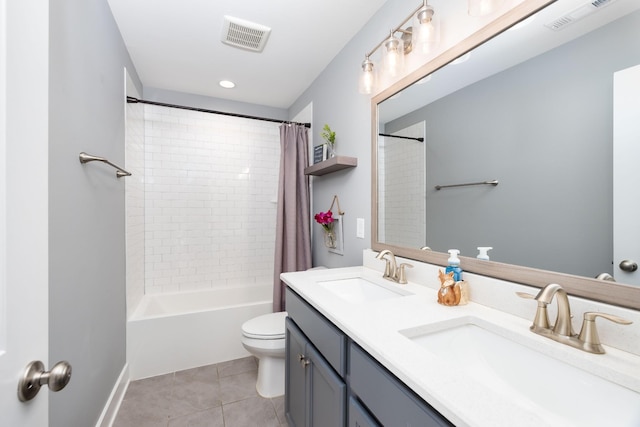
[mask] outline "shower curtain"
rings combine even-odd
[[[280,273],[305,270],[311,267],[310,217],[309,198],[309,179],[303,172],[308,163],[308,134],[307,129],[304,125],[294,124],[281,124],[280,129],[281,154],[278,193],[274,278],[273,307],[275,312],[285,311],[285,301],[284,284],[280,279]]]

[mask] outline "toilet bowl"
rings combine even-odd
[[[258,375],[256,389],[261,396],[269,398],[284,395],[285,373],[285,324],[286,312],[280,312],[263,315],[249,320],[242,325],[242,343],[245,349],[258,358]]]

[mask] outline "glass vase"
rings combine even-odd
[[[336,240],[336,235],[334,230],[330,230],[330,231],[325,230],[324,235],[324,243],[327,248],[334,249],[336,248],[337,238]]]
[[[329,143],[327,143],[327,159],[332,158],[336,156],[335,147],[336,146]]]

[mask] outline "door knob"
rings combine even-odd
[[[628,272],[632,272],[637,271],[638,267],[637,263],[631,260],[624,260],[620,262],[619,266],[621,270]]]
[[[63,361],[56,363],[50,371],[45,371],[44,364],[40,361],[33,361],[26,366],[25,372],[18,385],[18,397],[20,401],[25,402],[34,398],[40,390],[41,386],[47,384],[50,390],[55,392],[64,388],[69,383],[72,372],[71,366],[67,361]]]

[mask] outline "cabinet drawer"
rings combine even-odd
[[[415,394],[357,345],[352,343],[350,347],[350,362],[349,366],[351,390],[379,421],[385,427],[399,426],[404,427],[410,426],[417,427],[445,427],[454,426],[452,424]]]
[[[346,373],[346,336],[337,328],[332,324],[321,314],[307,303],[293,291],[287,287],[286,292],[286,308],[288,315],[296,324],[320,352],[331,366],[340,376],[344,377]]]

